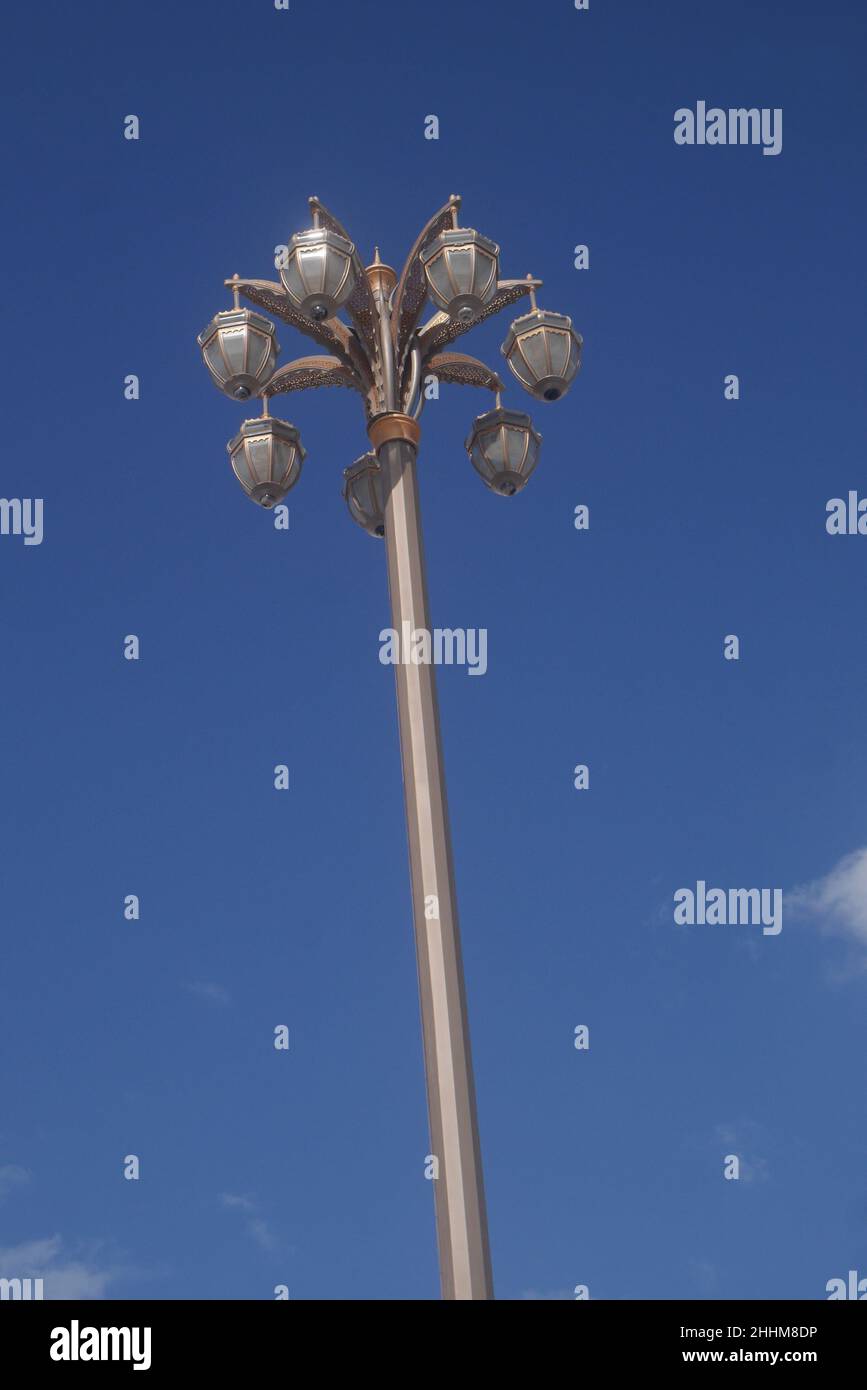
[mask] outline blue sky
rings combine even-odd
[[[309,452],[285,533],[241,495],[224,450],[246,412],[213,390],[194,337],[227,298],[225,275],[273,277],[273,248],[307,224],[306,196],[316,193],[344,220],[367,258],[376,242],[398,268],[421,223],[454,191],[464,196],[463,221],[501,243],[503,274],[544,278],[539,304],[571,314],[586,343],[582,377],[561,404],[531,408],[545,443],[529,488],[508,504],[482,487],[462,449],[482,394],[454,387],[426,408],[420,468],[434,624],[488,629],[487,675],[442,669],[440,691],[496,1289],[500,1298],[565,1298],[581,1282],[594,1298],[822,1298],[827,1280],[867,1266],[863,1039],[867,956],[866,537],[826,534],[827,499],[866,489],[863,392],[864,10],[854,1],[709,4],[545,0],[535,5],[272,5],[15,7],[6,19],[6,338],[3,497],[44,497],[44,543],[0,535],[4,673],[0,1002],[5,1040],[0,1112],[0,1275],[44,1274],[48,1292],[129,1298],[269,1298],[280,1282],[297,1298],[436,1298],[438,1288],[393,677],[376,659],[388,613],[383,548],[351,524],[340,497],[341,470],[367,448],[359,404],[343,391],[282,399]],[[784,889],[784,930],[674,925],[672,895],[695,882]],[[675,146],[672,113],[697,103],[784,109],[783,150]],[[460,344],[497,366],[508,314]],[[282,362],[309,349],[281,324]],[[725,1154],[742,1157],[740,1181],[723,1180]],[[141,400],[122,398],[128,372],[141,376]],[[141,896],[141,921],[123,920],[128,893]],[[590,790],[572,789],[575,764],[590,766]],[[740,661],[723,660],[725,635],[740,636]],[[289,765],[290,791],[273,790],[276,763]],[[140,636],[141,660],[122,659],[128,633]],[[590,270],[574,270],[575,244],[590,246]],[[739,375],[740,400],[723,400],[726,374]],[[273,1050],[276,1025],[289,1025],[290,1051]],[[142,1161],[138,1183],[121,1174],[128,1153]],[[130,112],[142,122],[138,143],[121,135]],[[576,1025],[590,1026],[589,1051],[572,1047]],[[571,524],[580,503],[591,507],[589,532]],[[440,116],[440,140],[423,139],[429,113]],[[505,404],[529,408],[515,381]]]

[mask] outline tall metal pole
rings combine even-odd
[[[434,670],[433,664],[400,663],[395,666],[399,723],[432,1155],[438,1161],[434,1187],[442,1297],[446,1299],[493,1299],[493,1288],[481,1159]],[[417,423],[409,417],[396,412],[377,421],[371,428],[384,480],[387,563],[393,626],[403,646],[406,633],[430,628],[416,469]]]
[[[216,315],[198,339],[208,369],[219,388],[239,400],[255,392],[263,397],[263,420],[246,422],[228,446],[235,474],[248,496],[267,508],[285,496],[297,480],[303,456],[296,427],[268,416],[268,399],[276,393],[318,386],[350,387],[365,397],[368,431],[377,462],[367,453],[345,472],[344,496],[354,520],[373,535],[385,535],[392,618],[402,656],[395,669],[432,1156],[442,1295],[446,1299],[493,1299],[493,1286],[435,681],[416,472],[425,369],[437,379],[496,391],[496,409],[477,417],[466,449],[487,487],[509,496],[521,489],[536,466],[540,439],[526,414],[501,409],[499,377],[476,358],[440,350],[483,319],[530,294],[533,312],[514,321],[503,349],[513,373],[531,394],[548,401],[560,398],[578,371],[581,343],[568,317],[538,310],[533,293],[540,280],[499,280],[499,248],[473,230],[458,227],[459,197],[452,195],[421,230],[399,278],[378,256],[365,269],[345,228],[315,197],[310,199],[314,228],[294,237],[278,283],[232,277],[236,308]],[[305,356],[275,370],[274,325],[238,307],[240,294],[315,340],[329,355]],[[421,325],[422,306],[430,296],[440,311]],[[420,654],[411,642],[413,633],[426,634],[429,651]],[[534,339],[534,352],[523,354],[524,338]],[[238,332],[243,344],[243,364],[238,366]],[[344,306],[353,326],[338,316]],[[451,288],[442,288],[443,266]]]

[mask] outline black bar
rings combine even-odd
[[[271,1368],[297,1381],[332,1374],[344,1365],[357,1376],[373,1368],[403,1367],[403,1377],[428,1377],[441,1357],[455,1367],[456,1340],[481,1333],[485,1341],[472,1340],[469,1369],[483,1352],[491,1371],[503,1356],[515,1372],[526,1355],[534,1385],[558,1378],[554,1368],[560,1363],[563,1375],[589,1370],[661,1372],[720,1363],[728,1368],[800,1364],[821,1372],[862,1368],[866,1312],[849,1301],[596,1301],[578,1302],[558,1316],[547,1303],[524,1303],[506,1314],[494,1303],[476,1316],[449,1303],[321,1302],[156,1301],[4,1302],[0,1307],[0,1341],[4,1367],[17,1366],[16,1385],[28,1374],[49,1372],[52,1377],[136,1374],[154,1379],[186,1372],[219,1378]],[[410,1375],[407,1353],[413,1358],[421,1350],[422,1362]],[[412,1336],[424,1336],[412,1353]],[[89,1359],[92,1350],[106,1359]]]

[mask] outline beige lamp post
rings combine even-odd
[[[493,492],[510,497],[522,489],[537,463],[541,441],[526,414],[502,408],[500,377],[475,358],[443,349],[484,319],[529,295],[532,309],[514,322],[502,350],[514,375],[531,394],[548,402],[563,396],[579,369],[581,341],[568,318],[536,308],[537,279],[500,280],[498,246],[475,231],[458,227],[460,199],[454,196],[422,229],[399,278],[378,256],[365,269],[346,230],[315,197],[310,199],[313,227],[293,237],[278,282],[231,278],[235,307],[216,316],[198,339],[207,366],[218,387],[237,400],[262,397],[263,416],[245,422],[228,447],[234,472],[249,497],[267,509],[281,501],[298,479],[305,454],[295,427],[270,415],[269,404],[277,394],[322,386],[343,386],[361,394],[372,450],[344,472],[344,495],[352,518],[369,533],[385,540],[393,628],[431,633],[416,468],[426,377],[495,391],[495,407],[476,419],[466,445],[473,465]],[[432,1156],[436,1159],[435,1202],[442,1296],[447,1299],[491,1299],[493,1285],[435,679],[433,665],[407,662],[395,666]],[[274,370],[278,351],[271,321],[239,305],[240,296],[314,340],[322,351]],[[432,316],[421,322],[427,299],[437,307]]]

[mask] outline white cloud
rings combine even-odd
[[[28,1171],[16,1165],[5,1165],[0,1167],[0,1202],[16,1188],[28,1184],[31,1176]]]
[[[859,948],[859,955],[867,951],[867,846],[845,856],[825,876],[797,887],[785,895],[785,904],[797,917],[818,922],[820,930],[847,939]],[[867,953],[860,961],[861,968],[867,968]]]
[[[49,1300],[91,1300],[103,1298],[110,1283],[119,1276],[121,1270],[101,1269],[83,1259],[64,1257],[62,1237],[55,1236],[23,1243],[17,1246],[0,1248],[0,1278],[42,1278],[44,1282],[44,1299]]]
[[[690,1257],[689,1262],[689,1268],[693,1280],[704,1292],[709,1294],[717,1286],[717,1271],[715,1265],[705,1257]]]
[[[247,1196],[224,1193],[219,1195],[221,1204],[224,1208],[231,1209],[238,1209],[248,1212],[253,1212],[257,1209],[253,1200]]]
[[[256,1202],[248,1196],[224,1193],[220,1195],[220,1203],[225,1209],[238,1210],[244,1213],[249,1218],[245,1223],[245,1229],[248,1235],[264,1250],[274,1249],[277,1243],[276,1238],[267,1221],[258,1214],[258,1207]]]
[[[37,1274],[56,1257],[62,1245],[61,1236],[28,1242],[15,1247],[0,1249],[0,1277],[29,1277]],[[16,1264],[16,1270],[11,1270],[11,1264]]]
[[[738,1125],[723,1123],[716,1125],[716,1141],[739,1158],[739,1181],[745,1184],[767,1181],[770,1175],[768,1159],[757,1152],[757,1146],[766,1143],[767,1135],[764,1127],[750,1120],[741,1120]]]
[[[231,1001],[230,993],[220,984],[210,981],[199,981],[189,985],[188,988],[191,992],[213,1004],[226,1007]]]
[[[256,1217],[247,1222],[247,1232],[256,1243],[264,1250],[272,1250],[276,1244],[276,1239],[268,1224],[263,1218]]]

